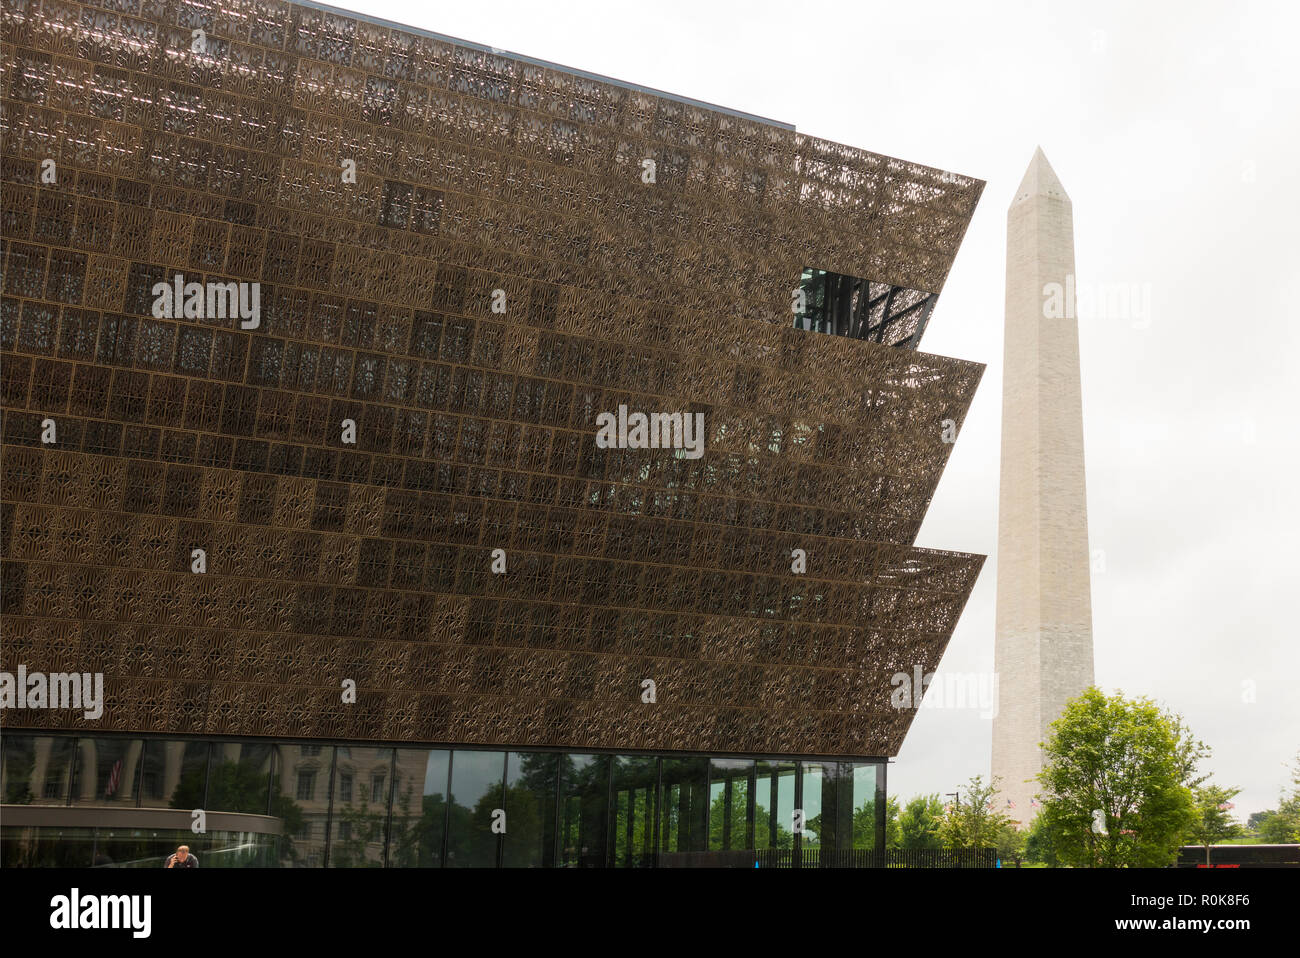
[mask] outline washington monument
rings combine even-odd
[[[1093,684],[1093,653],[1078,333],[1075,305],[1072,203],[1041,149],[1036,150],[1008,211],[1002,430],[998,547],[995,663],[999,698],[992,734],[992,774],[1000,779],[999,811],[1027,824],[1037,811],[1031,805],[1049,724],[1059,716],[1066,701]]]

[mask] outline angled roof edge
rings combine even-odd
[[[980,178],[827,139],[798,131],[794,124],[684,96],[531,56],[456,37],[431,30],[312,0],[284,0],[288,6],[298,6],[406,32],[485,53],[502,56],[525,63],[679,103],[778,128],[831,147],[840,147],[919,169],[938,176],[970,181],[982,191],[985,181]]]
[[[580,77],[725,114],[742,119],[778,127],[795,133],[797,128],[792,124],[702,101],[580,69],[413,26],[310,0],[289,0],[289,4],[314,9],[351,19],[360,20],[476,50],[501,56]]]

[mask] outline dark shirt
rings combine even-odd
[[[196,868],[200,866],[196,856],[191,852],[184,861],[179,860],[176,854],[170,855],[164,864],[164,867],[187,868]],[[175,861],[174,867],[172,864],[173,858]]]

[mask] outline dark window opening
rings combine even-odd
[[[939,294],[921,291],[813,268],[805,268],[799,284],[799,296],[795,298],[793,327],[907,348],[917,348]]]

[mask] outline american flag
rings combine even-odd
[[[1036,799],[1031,799],[1031,807],[1041,807],[1039,801]]]
[[[119,785],[122,765],[121,759],[118,759],[111,768],[106,790],[106,797],[112,797],[115,793]]]
[[[1016,806],[1015,802],[1013,800],[1009,799],[1007,801],[1007,806],[1011,808],[1015,808]]]
[[[1234,803],[1230,802],[1226,802],[1218,806],[1218,810],[1230,810],[1235,807]]]

